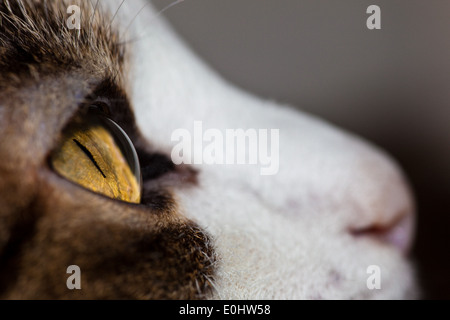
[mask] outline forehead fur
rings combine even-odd
[[[120,42],[119,34],[111,25],[111,17],[101,11],[97,4],[93,4],[89,1],[43,0],[0,0],[0,71],[0,81],[5,81],[32,76],[84,68],[89,68],[90,73],[97,76],[114,78],[122,71],[125,54],[125,48]],[[74,29],[69,29],[66,23],[72,13],[66,13],[70,5],[77,5],[81,9],[80,30]]]

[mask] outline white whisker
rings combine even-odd
[[[119,6],[112,18],[109,25],[109,29],[111,29],[112,24],[116,17],[122,6],[126,0],[122,0],[122,1]]]
[[[90,29],[92,32],[92,27],[95,16],[99,3],[100,0],[97,0],[95,6],[93,6],[94,9],[92,15],[90,19]],[[92,2],[91,0],[91,4],[92,6]]]
[[[129,29],[136,19],[147,6],[150,5],[150,2],[149,2],[145,4],[137,13],[133,18],[125,30],[125,34],[127,33]]]
[[[177,5],[185,1],[186,0],[176,0],[158,12],[149,22],[149,24],[151,24],[158,18],[167,11],[176,5]],[[150,1],[149,3],[145,4],[138,12],[131,21],[127,28],[125,30],[125,35],[136,19],[147,6],[150,5]],[[146,35],[140,36],[122,43],[119,43],[122,45],[134,42],[140,40],[141,40],[148,36],[148,34]]]
[[[170,4],[166,7],[161,10],[155,17],[156,18],[158,17],[174,6],[180,4],[180,3],[186,1],[184,0],[178,0]]]

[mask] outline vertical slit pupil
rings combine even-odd
[[[98,164],[95,160],[91,152],[82,144],[78,141],[78,140],[74,139],[73,140],[77,145],[86,155],[92,162],[105,179],[106,179],[106,176],[101,169]]]

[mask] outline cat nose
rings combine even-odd
[[[414,210],[410,209],[404,209],[404,210],[393,212],[389,221],[377,221],[376,217],[371,223],[366,226],[351,228],[350,233],[356,238],[364,238],[373,240],[384,245],[390,246],[399,250],[402,254],[406,255],[410,253],[413,243],[414,233],[415,217]]]
[[[359,203],[355,208],[347,221],[348,231],[357,239],[374,241],[380,244],[399,250],[402,254],[407,255],[411,250],[414,238],[415,222],[416,216],[414,198],[409,185],[400,168],[393,162],[389,159],[378,159],[369,166],[364,166],[357,176],[353,188],[352,196],[355,196]],[[364,187],[358,184],[365,179]],[[363,192],[358,194],[358,190]]]

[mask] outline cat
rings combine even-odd
[[[415,215],[414,199],[406,178],[398,164],[383,151],[365,141],[316,118],[245,92],[224,80],[194,54],[145,0],[60,1],[41,0],[1,0],[0,5],[0,155],[0,299],[411,299],[419,296],[414,267],[409,254],[414,237]],[[264,176],[256,166],[188,163],[176,165],[171,157],[174,147],[173,132],[180,129],[191,130],[198,121],[221,132],[230,129],[279,130],[279,169],[276,174]],[[71,265],[80,268],[78,289],[68,286]],[[80,8],[79,25],[72,29],[76,13],[68,8]]]

